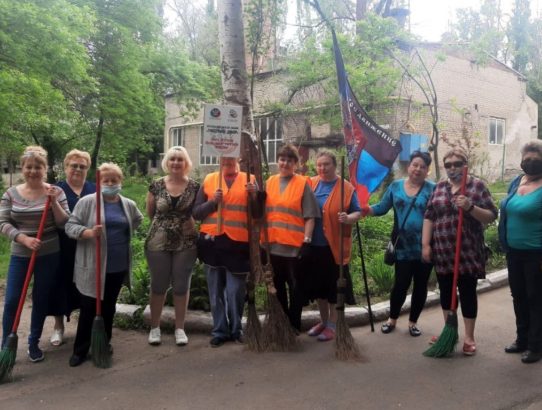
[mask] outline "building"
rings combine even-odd
[[[438,149],[439,159],[454,143],[469,151],[472,172],[489,181],[508,179],[519,172],[520,156],[519,150],[524,143],[537,138],[538,106],[526,93],[526,80],[524,76],[490,56],[484,65],[476,64],[470,55],[460,47],[444,47],[440,44],[423,44],[418,47],[419,53],[429,71],[437,99],[439,139]],[[282,143],[291,142],[299,146],[304,161],[309,159],[319,147],[339,148],[342,144],[342,135],[340,129],[332,129],[330,124],[312,124],[306,111],[298,111],[287,116],[278,116],[266,113],[264,108],[270,103],[286,100],[290,97],[286,79],[288,75],[284,70],[259,74],[255,83],[254,106],[256,133],[264,136],[263,141],[270,164],[274,163],[276,150]],[[396,139],[402,134],[415,134],[425,136],[430,140],[432,136],[432,118],[429,107],[434,105],[432,99],[427,100],[422,89],[407,77],[392,100],[393,110],[386,109],[376,120]],[[218,158],[201,156],[202,113],[192,121],[186,121],[181,115],[181,109],[170,95],[166,101],[166,118],[164,136],[164,151],[174,145],[182,145],[186,147],[199,173],[205,174],[216,168]],[[310,100],[315,108],[322,99],[322,89],[316,85],[295,95],[291,102],[294,107]],[[405,168],[405,163],[397,160],[397,170],[401,173]]]

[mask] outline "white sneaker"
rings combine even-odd
[[[177,345],[182,346],[187,345],[188,343],[188,339],[186,334],[183,329],[178,328],[178,329],[175,330],[175,341]]]
[[[151,328],[148,339],[148,343],[151,345],[157,345],[161,344],[161,332],[159,327],[155,327],[157,328]]]
[[[64,330],[58,329],[54,329],[52,336],[51,335],[50,341],[51,345],[55,346],[59,346],[63,344],[63,338]]]

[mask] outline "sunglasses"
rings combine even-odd
[[[74,170],[76,170],[78,169],[83,171],[87,169],[87,167],[86,165],[78,164],[69,164],[69,167]]]
[[[454,162],[445,162],[444,164],[444,168],[448,169],[454,167],[454,168],[458,168],[463,167],[464,163],[463,161],[456,161]]]

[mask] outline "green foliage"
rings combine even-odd
[[[346,32],[337,36],[351,85],[363,106],[372,114],[383,106],[397,86],[401,74],[388,54],[396,49],[396,40],[404,36],[394,21],[370,14],[358,24],[357,36]],[[332,51],[332,41],[326,26],[322,25],[320,31],[314,31],[305,40],[301,49],[293,56],[288,65],[288,71],[292,76],[288,84],[290,91],[286,104],[294,102],[296,107],[310,107],[316,104],[327,107],[318,111],[316,115],[323,121],[331,123],[333,129],[339,129],[341,124],[339,107],[337,105],[337,87],[335,65]]]
[[[9,264],[10,254],[10,242],[3,234],[0,238],[0,279],[4,279],[6,276]]]

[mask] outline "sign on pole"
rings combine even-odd
[[[209,104],[205,104],[204,109],[204,122],[202,148],[202,154],[206,156],[240,157],[241,132],[242,114],[242,107],[238,106]]]

